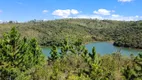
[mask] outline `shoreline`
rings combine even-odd
[[[85,45],[89,43],[101,42],[107,42],[113,44],[115,42],[113,41],[94,41],[96,40],[88,42],[82,43]]]

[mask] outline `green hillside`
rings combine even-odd
[[[22,23],[16,23],[12,22],[0,24],[0,37],[2,37],[2,33],[5,32],[9,31],[11,28],[11,27],[16,26],[17,30],[18,29],[22,36],[27,36],[25,37],[31,38],[35,37],[41,45],[45,46],[49,46],[53,44],[60,45],[63,39],[68,38],[72,39],[70,40],[78,39],[82,39],[84,43],[90,42],[93,41],[113,41],[116,46],[130,47],[137,48],[142,48],[142,26],[142,21],[116,21],[106,20],[88,19],[60,19],[60,20],[42,21],[37,20],[33,20],[28,22]]]

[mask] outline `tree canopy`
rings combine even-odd
[[[35,67],[36,66],[42,65],[44,61],[44,57],[39,46],[38,45],[36,40],[34,39],[29,40],[24,37],[25,38],[20,39],[20,35],[17,30],[13,27],[10,32],[4,34],[2,39],[0,41],[0,79],[5,80],[13,80],[18,76],[23,73]]]

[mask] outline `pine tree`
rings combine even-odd
[[[90,68],[90,75],[91,79],[96,80],[105,79],[101,76],[103,76],[103,70],[100,64],[100,59],[97,53],[96,52],[95,47],[92,48],[92,53],[89,53],[90,58],[91,58],[89,62]]]
[[[135,69],[136,75],[137,80],[138,79],[142,79],[142,53],[138,54],[138,55],[134,60],[135,64],[136,63],[135,67],[134,71]]]
[[[38,65],[42,65],[42,64],[44,61],[44,57],[39,46],[38,45],[36,40],[34,39],[29,40],[25,38],[20,38],[20,34],[18,32],[15,27],[13,27],[10,32],[6,33],[3,35],[3,39],[0,40],[0,79],[5,80],[14,80],[19,74],[20,76],[20,73],[24,72]]]
[[[65,39],[62,43],[61,50],[61,54],[60,52],[61,56],[63,56],[68,53],[68,52],[70,48],[70,47],[69,43],[67,39]]]
[[[129,64],[125,69],[124,67],[123,74],[126,80],[141,80],[142,78],[142,53],[140,53],[139,55],[138,53],[138,57],[137,55],[133,61],[135,64],[133,66],[129,66]]]
[[[93,63],[94,63],[99,65],[100,63],[99,57],[97,53],[96,54],[96,50],[94,46],[92,49],[92,54],[89,55],[91,56]]]
[[[52,46],[52,49],[51,50],[49,59],[53,61],[59,58],[59,56],[58,51],[56,46]]]

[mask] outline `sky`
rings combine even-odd
[[[50,20],[66,18],[85,18],[98,19],[103,20],[101,19],[118,20],[133,21],[138,20],[142,20],[142,0],[0,0],[0,22],[7,21],[11,21],[9,20],[23,22],[35,19],[38,20]]]

